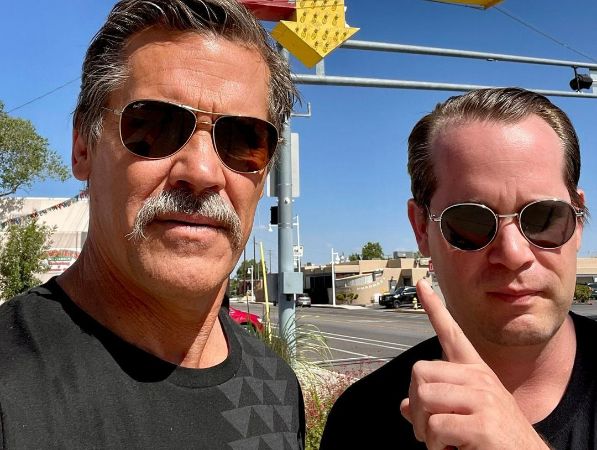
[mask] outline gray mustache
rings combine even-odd
[[[231,241],[233,249],[237,250],[241,247],[242,241],[241,223],[237,213],[216,193],[209,191],[196,195],[184,189],[175,189],[168,191],[162,191],[159,195],[146,199],[136,216],[132,231],[126,236],[131,240],[135,241],[146,239],[145,232],[146,227],[159,216],[170,213],[180,213],[190,215],[200,215],[216,221],[224,227]]]

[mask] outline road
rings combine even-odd
[[[335,370],[346,372],[354,372],[362,375],[382,365],[390,359],[427,338],[433,336],[434,332],[425,313],[419,313],[373,308],[350,309],[315,307],[308,308],[297,308],[297,325],[301,330],[314,326],[320,331],[332,353],[327,358],[321,354],[313,353],[308,356],[310,360],[331,364]],[[597,302],[592,305],[573,305],[572,310],[580,314],[597,318]],[[263,316],[263,304],[250,304],[250,311]],[[278,315],[277,308],[272,306],[271,311],[272,322],[276,322]],[[246,305],[241,303],[232,303],[235,308],[246,310]]]
[[[425,313],[404,313],[393,310],[366,308],[351,310],[336,308],[312,307],[310,308],[297,308],[297,328],[307,330],[316,327],[325,339],[332,354],[327,356],[320,353],[311,353],[308,359],[331,365],[337,370],[344,372],[369,372],[421,341],[435,335]],[[263,305],[250,305],[250,312],[263,315]],[[276,307],[271,307],[271,315],[273,323],[277,321],[278,312]],[[234,308],[246,310],[245,304],[233,303]]]

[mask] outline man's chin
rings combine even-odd
[[[510,347],[519,347],[543,345],[547,343],[557,332],[562,324],[561,320],[559,324],[554,317],[540,319],[529,315],[526,317],[523,316],[515,318],[502,326],[488,326],[481,330],[486,339],[490,342],[496,345]]]

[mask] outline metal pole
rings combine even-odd
[[[336,306],[336,301],[335,280],[335,254],[332,247],[331,254],[332,261],[331,259],[332,269],[332,302],[333,306]]]
[[[251,270],[251,301],[253,302],[255,301],[254,290],[254,272],[252,267]]]
[[[254,257],[253,259],[254,263],[253,264],[255,268],[257,266],[256,255],[256,241],[255,234],[253,234],[253,243]],[[257,271],[257,280],[259,280],[259,271]]]
[[[297,245],[299,249],[297,258],[298,260],[298,272],[301,272],[301,258],[300,231],[300,227],[299,216],[298,213],[296,217],[297,235]]]
[[[348,40],[339,48],[346,49],[350,49],[415,54],[463,58],[480,59],[490,61],[499,61],[556,66],[565,67],[580,67],[590,69],[597,69],[597,64],[584,61],[561,60],[544,58],[530,57],[506,54],[492,53],[443,48],[408,45],[392,43],[364,41],[356,40]]]
[[[292,296],[283,293],[284,289],[283,277],[288,273],[294,272],[293,252],[292,207],[292,167],[290,143],[291,135],[290,119],[289,117],[282,127],[282,134],[283,142],[279,151],[279,158],[275,168],[277,172],[278,212],[279,216],[278,231],[278,308],[279,320],[278,324],[280,336],[285,337],[289,347],[290,354],[294,356],[296,343],[295,334],[295,304],[292,300]],[[289,52],[282,47],[278,45],[278,50],[285,59],[289,61]]]
[[[293,74],[293,79],[297,84],[316,85],[327,85],[380,88],[408,89],[451,91],[464,92],[479,89],[497,87],[490,85],[458,84],[448,83],[411,81],[360,77],[330,76],[329,75],[321,76],[306,74]],[[538,89],[526,88],[538,93],[547,96],[572,97],[581,98],[597,98],[597,94],[577,92],[573,91],[565,91]]]

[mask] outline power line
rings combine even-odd
[[[492,9],[494,9],[511,19],[528,28],[538,34],[567,49],[593,62],[597,62],[597,60],[590,56],[576,49],[552,36],[546,32],[520,18],[503,8],[497,6],[493,6]],[[425,0],[432,3],[439,3],[449,5],[449,6],[470,8],[485,11],[484,7],[480,6],[450,3],[445,0]]]
[[[496,6],[493,8],[506,16],[526,27],[546,38],[559,45],[583,57],[588,59],[593,62],[597,62],[597,60],[590,56],[573,48],[569,45],[557,39],[533,25],[514,15],[508,11],[502,8]]]
[[[39,96],[20,105],[8,111],[7,112],[7,113],[11,113],[28,105],[46,97],[71,84],[81,79],[80,75],[79,77],[78,77],[63,84]]]

